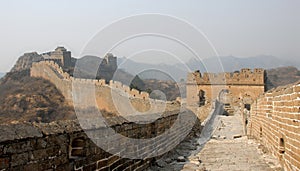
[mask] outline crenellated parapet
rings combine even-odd
[[[149,94],[146,92],[141,92],[135,89],[130,89],[130,87],[126,85],[124,85],[120,82],[111,80],[108,84],[104,79],[96,80],[98,79],[89,79],[75,78],[71,76],[66,72],[63,71],[62,67],[53,61],[39,61],[41,62],[33,63],[31,70],[31,76],[34,77],[41,77],[45,79],[49,80],[55,84],[62,92],[65,96],[71,99],[72,98],[70,94],[71,88],[71,84],[72,82],[76,82],[76,84],[88,84],[96,86],[96,88],[100,86],[105,86],[110,88],[121,93],[133,98],[139,98],[145,100],[145,99],[149,99]],[[65,82],[69,82],[69,85],[66,85]]]
[[[198,106],[206,102],[211,101],[215,99],[224,99],[225,97],[224,92],[226,92],[226,96],[230,97],[230,103],[237,103],[242,102],[246,104],[250,103],[265,91],[265,72],[263,69],[257,68],[253,70],[245,68],[238,71],[233,72],[215,73],[201,73],[200,71],[196,71],[192,73],[188,73],[187,80],[187,104],[190,106]]]
[[[244,68],[237,72],[232,73],[228,72],[220,73],[203,73],[203,74],[198,71],[191,73],[188,74],[187,82],[188,84],[209,85],[228,85],[232,84],[237,85],[264,85],[264,70],[259,68],[254,69],[253,71],[250,69]]]

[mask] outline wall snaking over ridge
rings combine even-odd
[[[59,65],[52,61],[42,61],[37,63],[33,63],[30,73],[32,77],[41,77],[50,81],[56,85],[56,86],[62,93],[68,102],[71,104],[73,103],[72,94],[73,94],[72,89],[75,82],[75,85],[89,86],[93,86],[95,90],[95,97],[99,108],[115,113],[119,110],[116,104],[122,104],[115,101],[124,101],[129,99],[132,101],[135,101],[130,104],[132,107],[139,112],[149,111],[151,104],[155,103],[160,109],[164,107],[162,102],[158,100],[154,100],[149,98],[149,94],[146,92],[140,92],[135,89],[130,89],[130,87],[121,83],[117,81],[110,81],[109,84],[106,84],[104,79],[99,80],[87,79],[83,79],[71,77],[68,73],[64,72],[62,68]],[[88,97],[82,101],[90,101],[92,105],[94,103],[90,97]],[[133,111],[131,110],[123,113],[130,113]],[[83,106],[86,107],[91,107],[89,106]],[[114,94],[114,97],[111,95]]]

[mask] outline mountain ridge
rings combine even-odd
[[[294,62],[286,61],[274,56],[268,55],[261,55],[259,56],[241,58],[233,56],[226,56],[207,58],[200,60],[195,59],[191,59],[187,62],[183,64],[178,63],[174,65],[162,64],[154,65],[156,64],[150,64],[137,62],[129,59],[123,58],[118,58],[118,66],[124,70],[134,75],[138,74],[146,69],[155,69],[170,75],[174,80],[178,81],[181,79],[185,79],[188,72],[192,72],[198,70],[202,72],[233,72],[240,69],[244,68],[248,68],[252,69],[257,68],[262,68],[266,70],[279,67],[292,66],[300,68],[298,62]],[[152,77],[146,77],[142,79],[152,79]],[[154,78],[157,79],[163,79],[161,78]]]

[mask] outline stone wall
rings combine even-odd
[[[132,159],[122,158],[116,155],[113,155],[101,149],[94,143],[95,139],[92,141],[88,138],[86,133],[90,134],[91,132],[98,135],[100,139],[108,136],[101,130],[105,129],[108,125],[97,125],[90,129],[84,132],[76,120],[70,121],[60,121],[49,123],[22,123],[6,125],[0,125],[0,170],[91,170],[143,170],[149,166],[154,158],[147,157],[154,148],[158,152],[182,141],[186,137],[181,137],[189,131],[191,135],[201,131],[201,125],[196,123],[191,131],[182,126],[176,127],[173,132],[168,133],[169,139],[148,141],[148,144],[141,144],[137,147],[122,140],[115,141],[121,145],[127,145],[125,150],[117,154],[133,152],[132,149],[136,149],[136,152],[145,154],[145,159]],[[124,136],[139,139],[145,139],[155,137],[161,134],[169,129],[179,117],[183,117],[181,121],[183,125],[190,125],[192,122],[188,119],[184,119],[185,114],[179,116],[177,111],[173,111],[162,116],[152,123],[146,124],[137,124],[113,117],[107,119],[112,121],[110,127]],[[193,114],[188,111],[182,111],[185,113]],[[108,142],[108,146],[114,142]]]
[[[32,77],[41,77],[50,81],[56,85],[56,86],[62,93],[66,99],[70,104],[73,104],[73,98],[74,92],[72,91],[75,86],[83,88],[86,87],[92,87],[95,91],[95,96],[97,103],[98,107],[114,113],[119,111],[118,107],[114,106],[117,104],[122,104],[115,101],[121,101],[123,102],[129,99],[135,102],[131,104],[137,111],[148,111],[150,103],[154,103],[159,106],[163,105],[161,102],[149,99],[149,94],[146,92],[140,92],[135,89],[130,89],[130,87],[121,83],[117,81],[110,81],[109,84],[106,84],[105,80],[85,79],[81,79],[72,77],[62,69],[59,65],[52,61],[42,61],[37,63],[33,63],[30,73]],[[93,104],[93,100],[90,96],[82,100],[89,103],[86,104]],[[112,93],[114,95],[112,98]],[[89,107],[88,105],[84,107]],[[132,113],[131,111],[127,113]]]
[[[232,96],[232,101],[252,101],[265,91],[264,83],[265,73],[263,69],[255,69],[252,71],[249,69],[243,69],[239,72],[231,73],[221,73],[217,74],[213,73],[204,73],[203,75],[197,71],[193,73],[189,73],[187,79],[187,104],[191,106],[199,104],[199,91],[204,91],[205,95],[205,101],[211,101],[219,98],[220,92],[227,89]]]
[[[269,91],[262,95],[251,105],[250,118],[249,118],[247,131],[248,135],[260,140],[263,145],[275,156],[279,159],[284,167],[288,170],[300,170],[300,83],[295,84],[277,88]]]
[[[252,71],[251,69],[244,68],[240,70],[242,71],[232,73],[228,72],[222,73],[205,73],[201,74],[201,73],[197,71],[193,73],[189,73],[188,77],[188,81],[195,79],[195,80],[197,84],[206,85],[222,84],[227,83],[225,84],[244,85],[264,85],[264,70],[259,68],[257,68]]]

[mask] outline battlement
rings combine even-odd
[[[263,69],[259,68],[253,70],[246,68],[244,68],[239,71],[236,71],[232,73],[228,72],[222,73],[200,73],[200,71],[196,71],[192,73],[188,73],[187,80],[187,101],[188,105],[195,105],[204,103],[206,101],[210,101],[219,98],[222,91],[225,90],[230,93],[232,97],[230,98],[232,102],[244,101],[242,103],[248,103],[252,101],[265,91],[265,73]]]
[[[55,50],[50,52],[44,53],[42,55],[44,59],[45,60],[49,60],[54,61],[60,65],[64,67],[69,67],[71,64],[71,52],[66,49],[63,47],[57,47]]]
[[[240,70],[242,71],[233,72],[233,73],[228,72],[222,73],[204,73],[202,74],[198,71],[193,72],[188,74],[187,83],[187,84],[208,85],[264,85],[264,79],[265,75],[264,74],[264,70],[260,68],[257,68],[252,71],[253,70],[246,68],[244,68]]]
[[[135,89],[130,89],[130,87],[126,85],[124,85],[120,82],[111,80],[108,84],[106,83],[104,79],[96,80],[98,79],[89,79],[75,78],[69,75],[68,73],[63,71],[62,67],[55,62],[53,61],[39,61],[41,62],[33,63],[31,71],[31,76],[36,77],[42,77],[49,80],[53,82],[57,85],[62,85],[58,81],[76,82],[76,84],[89,84],[97,86],[105,86],[110,88],[121,93],[122,94],[127,94],[125,95],[133,98],[148,99],[149,99],[149,94],[146,92],[141,92]],[[50,75],[49,71],[46,71],[46,67],[47,68],[50,68],[55,75]],[[55,76],[60,79],[58,80],[53,80],[53,76],[54,78]],[[64,90],[66,88],[59,88]]]

